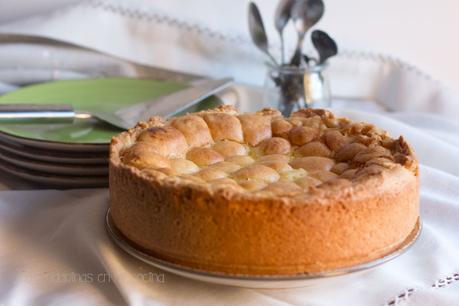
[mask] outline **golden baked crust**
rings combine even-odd
[[[324,110],[304,109],[295,113],[289,118],[283,118],[277,110],[266,109],[250,114],[240,114],[235,108],[225,105],[216,109],[175,118],[166,122],[156,116],[113,138],[110,150],[110,204],[112,218],[117,227],[129,240],[158,257],[193,268],[235,274],[264,275],[288,275],[329,270],[369,261],[385,255],[399,247],[415,227],[419,214],[419,191],[418,164],[411,149],[402,137],[394,139],[372,125],[335,117],[331,112]]]

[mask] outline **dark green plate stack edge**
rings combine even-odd
[[[121,131],[104,124],[96,122],[80,120],[70,124],[0,124],[0,170],[28,181],[37,187],[62,189],[73,188],[104,187],[108,186],[108,149],[111,138]],[[78,111],[95,111],[114,112],[122,107],[153,99],[183,89],[186,85],[173,81],[161,81],[150,79],[113,78],[104,78],[100,79],[91,79],[60,81],[29,86],[7,94],[0,97],[0,103],[66,104],[70,104]],[[211,97],[181,113],[192,112],[214,107],[222,102],[216,97]]]

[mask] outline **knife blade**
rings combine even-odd
[[[224,78],[222,79],[206,81],[183,90],[155,99],[151,101],[147,101],[123,108],[115,112],[115,115],[133,127],[138,121],[146,121],[150,117],[154,115],[166,118],[170,117],[205,99],[229,86],[233,80],[232,78]]]

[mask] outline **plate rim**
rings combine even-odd
[[[8,140],[17,142],[21,144],[42,149],[50,148],[55,150],[70,151],[78,150],[79,151],[86,151],[89,149],[94,152],[104,152],[108,151],[108,147],[110,144],[110,142],[102,143],[76,143],[60,141],[47,140],[43,140],[19,136],[9,133],[0,130],[0,137]]]
[[[18,154],[14,154],[4,149],[4,147],[0,146],[0,161],[9,163],[14,166],[20,167],[26,170],[55,175],[80,176],[90,177],[93,176],[108,176],[108,162],[105,164],[89,164],[85,165],[81,164],[63,163],[55,163],[29,159]]]
[[[58,155],[62,153],[67,153],[67,151],[53,151],[45,152],[40,149],[31,147],[24,146],[21,144],[17,144],[18,145],[23,146],[22,150],[32,150],[36,155],[22,151],[20,147],[15,147],[16,144],[6,143],[6,142],[0,139],[0,150],[13,154],[20,156],[22,158],[40,162],[49,163],[57,163],[77,165],[103,165],[108,164],[108,157],[99,157],[90,155],[86,156],[77,157]]]
[[[94,176],[90,177],[86,176],[73,176],[53,174],[39,173],[36,171],[25,169],[23,168],[4,161],[0,163],[0,170],[15,176],[21,179],[41,185],[46,186],[53,186],[59,188],[65,188],[70,186],[78,188],[86,188],[90,186],[100,188],[104,188],[108,186],[108,176]]]
[[[255,275],[233,274],[228,274],[220,272],[212,272],[194,268],[188,267],[158,258],[139,249],[122,234],[116,227],[111,217],[109,206],[105,216],[105,227],[109,236],[114,243],[126,253],[150,265],[160,269],[166,270],[172,273],[183,275],[182,273],[191,274],[202,277],[233,281],[253,282],[257,282],[261,281],[266,282],[293,281],[301,281],[330,278],[364,271],[374,268],[390,261],[398,257],[406,252],[413,246],[420,236],[422,231],[422,222],[419,215],[415,226],[412,231],[405,240],[401,243],[397,249],[379,258],[363,263],[347,267],[320,272],[296,274],[297,275]]]
[[[88,154],[84,152],[78,152],[79,155],[71,156],[72,152],[66,151],[56,151],[27,146],[19,143],[4,140],[0,136],[0,149],[9,153],[17,155],[25,159],[29,159],[34,161],[47,162],[49,163],[58,162],[66,164],[101,165],[108,164],[108,152],[100,152],[100,157],[98,152],[87,152]],[[29,149],[32,153],[27,152]]]

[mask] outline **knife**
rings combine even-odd
[[[38,104],[0,104],[0,123],[71,123],[76,119],[94,119],[103,121],[113,126],[123,129],[127,129],[133,127],[138,121],[146,121],[150,117],[155,115],[167,118],[176,114],[194,105],[228,87],[232,82],[233,78],[223,78],[223,79],[204,81],[195,84],[190,87],[171,94],[122,108],[117,111],[113,114],[109,113],[94,111],[75,111],[71,105],[65,104],[50,104],[46,105]]]

